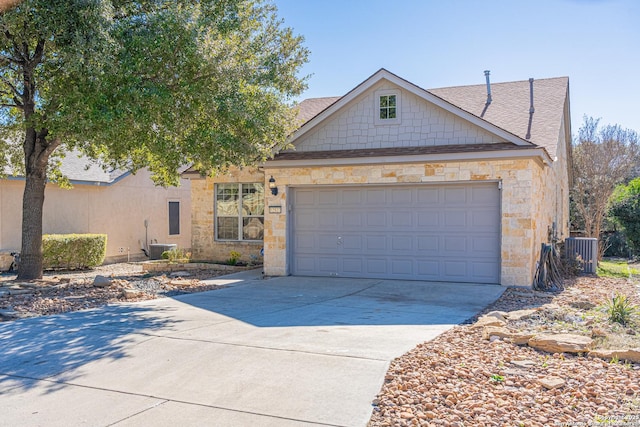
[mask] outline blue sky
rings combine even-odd
[[[601,119],[603,124],[617,124],[640,132],[640,0],[513,0],[509,1],[479,0],[273,0],[286,24],[305,37],[305,45],[311,52],[309,63],[303,69],[303,75],[311,74],[308,89],[301,98],[343,95],[382,67],[426,89],[442,87],[485,83],[483,70],[491,69],[491,81],[495,82],[566,76],[570,78],[572,133],[576,135],[584,114]]]

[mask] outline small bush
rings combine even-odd
[[[229,257],[228,261],[227,261],[229,265],[236,265],[241,257],[241,253],[240,253],[236,251],[230,251]]]
[[[609,321],[621,324],[622,325],[627,325],[631,321],[631,317],[635,314],[638,308],[630,302],[627,296],[618,294],[615,294],[611,299],[605,303],[605,307],[606,311],[609,316]]]
[[[104,261],[106,254],[107,234],[65,234],[63,235],[44,235],[42,244],[43,246],[43,269],[82,269],[95,267],[101,265]]]
[[[161,254],[161,258],[169,261],[170,262],[189,262],[191,256],[191,252],[187,252],[183,249],[173,248],[171,250],[165,251]]]

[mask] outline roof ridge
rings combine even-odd
[[[487,83],[479,83],[475,84],[452,86],[448,86],[433,88],[425,89],[429,91],[434,90],[449,89],[460,88],[481,87],[485,87]],[[491,82],[491,86],[497,85],[501,85],[519,83],[528,83],[528,79],[524,80],[519,80],[496,82]],[[552,80],[569,79],[569,76],[557,76],[559,77],[554,77],[534,78],[534,81],[548,80]]]

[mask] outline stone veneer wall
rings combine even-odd
[[[546,233],[553,215],[546,212],[555,211],[554,198],[545,194],[554,186],[547,183],[551,177],[551,169],[532,159],[518,159],[474,162],[458,162],[373,165],[334,167],[286,168],[268,168],[265,174],[276,178],[280,191],[275,197],[267,192],[267,205],[282,205],[282,214],[265,214],[265,275],[284,275],[288,273],[286,244],[287,212],[286,187],[308,185],[361,184],[452,182],[502,180],[501,261],[501,285],[531,286],[541,242],[546,242]]]
[[[215,241],[214,234],[214,224],[215,218],[214,211],[215,183],[239,182],[244,183],[265,182],[265,191],[269,190],[266,182],[264,173],[256,170],[247,168],[248,169],[234,169],[228,173],[211,178],[201,179],[192,179],[191,186],[191,198],[192,208],[191,212],[192,230],[192,259],[196,260],[217,261],[227,261],[230,251],[236,251],[242,254],[240,260],[246,262],[250,261],[251,254],[259,256],[263,246],[263,242],[237,242]]]
[[[265,173],[255,170],[238,170],[213,178],[192,180],[192,238],[193,258],[197,260],[226,260],[231,249],[243,254],[242,260],[248,261],[251,254],[258,254],[264,244],[251,242],[215,242],[214,237],[214,186],[216,182],[265,182],[266,205],[265,210],[264,264],[265,274],[274,276],[287,274],[287,190],[289,186],[326,185],[462,182],[469,181],[502,180],[501,207],[501,281],[502,285],[531,286],[541,243],[547,243],[549,226],[556,220],[560,234],[566,237],[568,216],[566,164],[563,159],[548,167],[533,159],[513,160],[395,164],[330,167],[288,168],[267,168]],[[273,197],[269,191],[267,180],[271,175],[275,176],[280,193]],[[267,206],[281,206],[281,214],[270,214]]]

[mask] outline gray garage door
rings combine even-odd
[[[356,277],[487,283],[499,283],[500,261],[500,197],[497,183],[476,184],[294,188],[292,192],[291,251],[291,269],[293,275]]]

